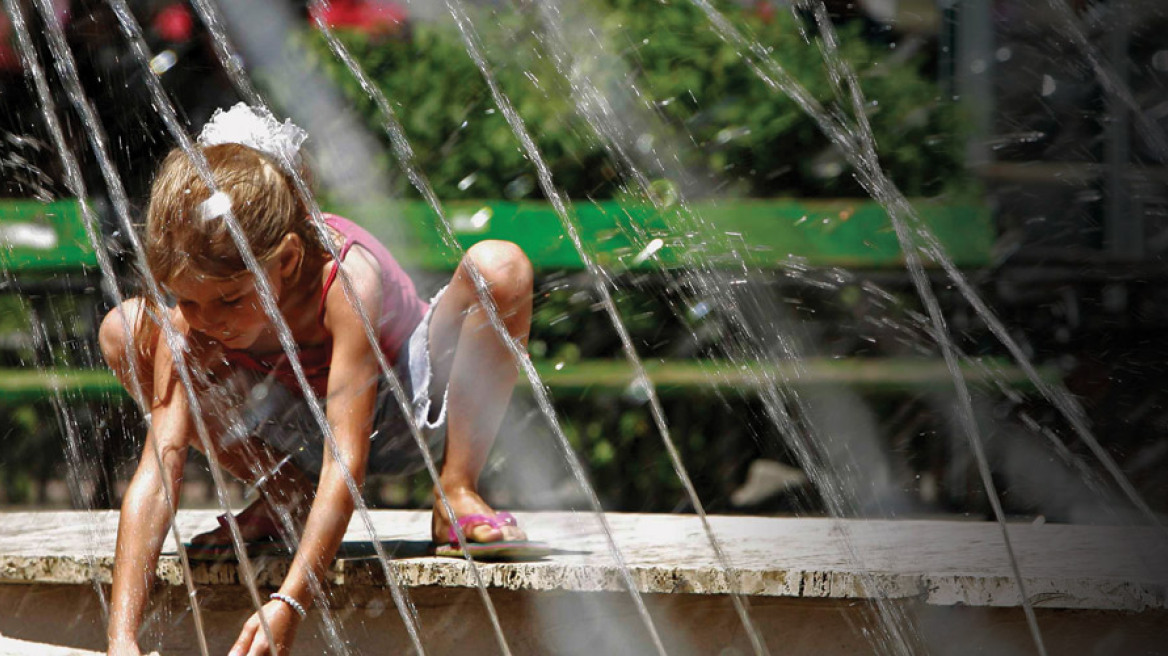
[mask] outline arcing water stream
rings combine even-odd
[[[933,328],[957,388],[962,429],[969,439],[977,460],[979,472],[1001,529],[1017,585],[1022,592],[1023,605],[1035,644],[1040,654],[1045,650],[1033,608],[1026,593],[1021,569],[1013,550],[1000,501],[976,423],[969,392],[957,362],[957,356],[938,302],[930,287],[917,251],[921,249],[944,268],[979,315],[1008,348],[1038,388],[1064,415],[1105,466],[1128,497],[1153,523],[1160,524],[1158,519],[1084,425],[1081,411],[1072,405],[1065,393],[1051,389],[1041,378],[993,313],[971,288],[928,230],[924,227],[906,199],[884,173],[879,164],[861,90],[855,75],[839,55],[834,29],[821,1],[814,4],[816,23],[820,29],[823,54],[839,94],[841,81],[845,81],[857,129],[850,135],[825,112],[818,111],[805,93],[760,46],[748,43],[706,0],[694,0],[710,17],[724,37],[736,43],[758,60],[751,65],[765,81],[799,102],[852,163],[862,184],[889,212],[915,286],[928,311]],[[1129,105],[1134,105],[1127,90],[1116,84],[1100,64],[1093,49],[1088,54],[1096,71],[1104,80],[1110,92],[1120,94]],[[1056,1],[1064,12],[1069,11],[1064,4]]]
[[[569,49],[562,24],[561,8],[544,1],[542,14],[547,34],[545,41],[561,73],[571,80],[578,106],[596,133],[607,137],[605,144],[616,156],[646,199],[652,201],[653,195],[647,183],[648,177],[628,154],[630,150],[612,136],[620,134],[611,104],[584,70],[605,70],[585,62],[597,49],[605,59],[603,39],[591,39],[586,50],[590,55],[578,54],[586,48]],[[788,380],[758,380],[768,414],[799,458],[800,464],[823,495],[832,514],[838,517],[850,515],[857,502],[857,495],[849,490],[846,482],[824,465],[832,459],[825,457],[823,448],[831,439],[818,434],[815,426],[806,420],[796,421],[789,413],[789,407],[797,407],[804,418],[811,416],[807,405]],[[774,323],[767,326],[752,326],[724,283],[725,278],[699,260],[679,273],[685,284],[706,298],[717,299],[719,311],[750,339],[744,343],[735,342],[727,348],[733,365],[744,365],[765,352],[759,347],[769,339],[780,346],[778,356],[798,362],[804,352],[793,336]],[[883,637],[881,647],[899,653],[912,653],[911,641],[917,633],[901,610],[882,595],[878,584],[870,577],[862,577],[876,603],[882,620],[878,630]],[[721,237],[715,228],[702,221],[687,205],[684,190],[678,190],[681,220],[670,232],[696,236],[696,243],[709,243]],[[649,387],[653,412],[665,441],[671,446],[660,405]],[[861,571],[866,571],[862,556],[851,543],[846,530],[841,530],[842,539]],[[678,457],[673,463],[679,478],[689,480]],[[745,260],[739,255],[735,264],[749,273]],[[634,87],[630,95],[646,97]],[[743,609],[739,609],[745,624],[750,625]],[[572,20],[577,23],[581,18],[577,11]],[[711,534],[710,539],[716,551],[718,545]],[[701,513],[700,504],[694,507]]]
[[[276,329],[281,344],[287,356],[314,418],[321,429],[326,446],[337,463],[343,463],[334,435],[320,402],[312,392],[298,355],[298,348],[287,324],[275,301],[275,297],[263,267],[255,258],[239,225],[229,210],[223,217],[233,239],[255,281],[263,307]],[[202,153],[187,135],[153,71],[149,67],[150,58],[139,28],[125,5],[117,6],[120,23],[143,69],[147,71],[146,80],[170,132],[199,169],[208,190],[215,194],[216,186]],[[388,557],[375,533],[359,488],[351,472],[342,464],[340,470],[354,502],[359,517],[363,519],[394,599],[414,647],[419,654],[424,653],[412,611],[403,591],[389,567]],[[246,576],[251,579],[250,585],[254,590],[254,574],[250,571],[244,543],[224,496],[221,504],[226,509],[235,547]],[[218,489],[225,490],[217,464],[212,460],[212,471]],[[337,635],[331,635],[334,646],[343,652],[343,643]],[[270,645],[274,642],[261,612]],[[213,452],[208,439],[204,438],[204,447]],[[313,586],[315,595],[320,596],[318,583]],[[256,595],[257,608],[262,605]],[[285,517],[286,526],[291,522]]]
[[[969,393],[958,367],[955,349],[915,251],[917,246],[908,233],[902,216],[909,216],[927,245],[930,256],[944,266],[979,313],[1016,356],[1029,377],[1050,401],[1060,409],[1100,459],[1132,502],[1154,521],[1158,522],[1097,442],[1082,428],[1081,413],[1066,404],[1067,394],[1050,388],[1037,374],[1032,365],[1000,327],[1000,323],[971,289],[928,231],[923,228],[911,208],[879,168],[871,130],[867,123],[864,100],[855,76],[838,53],[837,39],[822,3],[815,3],[813,9],[821,34],[820,47],[840,101],[851,106],[856,119],[850,137],[847,129],[819,107],[757,44],[748,44],[707,2],[695,0],[727,40],[736,44],[741,53],[750,52],[763,61],[774,79],[755,66],[755,70],[774,87],[797,100],[845,152],[855,156],[852,160],[857,169],[876,181],[865,187],[888,208],[893,218],[914,282],[929,312],[933,327],[930,332],[940,345],[958,390],[961,423],[977,459],[982,479],[999,522],[1019,587],[1025,589],[1019,566],[1013,552],[986,456],[974,422]],[[620,131],[599,123],[613,115],[593,86],[586,86],[578,103],[599,135],[614,135]],[[1033,612],[1023,591],[1024,606],[1035,643],[1040,652],[1045,652]],[[611,141],[607,145],[627,167],[633,168],[633,180],[646,180],[618,144],[614,147]],[[571,63],[565,65],[558,56],[562,75],[576,79],[582,77]],[[573,88],[579,91],[578,85],[574,80]],[[842,89],[846,83],[846,98]]]
[[[106,250],[99,237],[100,232],[96,218],[86,199],[88,198],[77,162],[68,146],[57,118],[50,91],[43,70],[36,58],[21,7],[15,1],[6,0],[6,8],[17,34],[22,54],[33,77],[45,120],[66,170],[66,181],[70,191],[82,200],[82,209],[88,234],[97,256],[103,275],[108,280],[114,281],[113,268]],[[205,636],[202,626],[201,613],[195,602],[195,590],[189,562],[173,516],[177,504],[173,502],[173,485],[163,484],[161,488],[166,498],[168,510],[172,513],[171,529],[179,548],[180,558],[190,597],[202,655],[207,656]],[[131,357],[131,379],[135,388],[132,392],[133,396],[141,402],[145,400],[136,366]],[[159,472],[166,472],[160,453],[155,451],[153,455],[157,462]],[[182,372],[189,392],[189,375],[182,367],[181,357],[177,357],[177,364]],[[111,288],[119,305],[123,300],[117,284],[112,284]],[[133,330],[127,318],[123,327],[127,336],[132,338]]]
[[[396,400],[422,456],[427,470],[448,516],[454,516],[454,512],[439,481],[438,469],[413,419],[409,398],[397,377],[378,346],[379,342],[363,304],[353,289],[348,273],[343,269],[338,269],[344,293],[357,311],[384,378],[390,385]],[[239,62],[227,40],[222,18],[214,6],[201,0],[194,3],[214,39],[217,55],[240,92],[253,106],[264,108],[266,104],[241,69],[232,62]],[[321,211],[306,181],[300,176],[294,163],[287,162],[287,168],[295,172],[292,176],[303,201],[310,210],[312,220],[322,235],[322,241],[334,259],[339,259],[340,255],[324,221]],[[490,599],[480,573],[468,551],[465,555],[488,614],[497,641],[503,653],[508,654],[510,650],[498,619],[498,615]],[[493,307],[493,301],[485,290],[482,295],[484,305]],[[399,611],[404,613],[408,604],[395,595]],[[500,321],[495,323],[503,339],[509,339]],[[454,529],[460,540],[465,540],[461,526],[455,524]],[[294,535],[295,531],[290,521],[286,520],[288,533]],[[368,514],[361,505],[361,509],[368,527]],[[369,527],[371,539],[376,540],[376,536]],[[383,564],[387,565],[384,555],[380,554]],[[327,33],[328,25],[320,25]]]
[[[939,264],[1040,390],[1067,419],[1135,506],[1155,522],[1159,520],[1090,433],[1072,396],[1047,384],[917,217],[913,209],[880,168],[858,81],[836,49],[836,37],[820,3],[812,6],[820,33],[819,45],[841,104],[852,106],[853,121],[843,121],[825,110],[758,45],[747,40],[705,0],[693,0],[727,41],[733,42],[750,67],[773,89],[794,99],[847,156],[863,185],[889,212],[915,287],[929,314],[924,332],[936,340],[956,385],[960,424],[977,459],[978,468],[1003,534],[1036,648],[1045,652],[1006,525],[959,362],[960,355],[925,274],[920,252]],[[536,169],[540,185],[585,265],[594,289],[636,374],[635,385],[648,394],[651,414],[678,476],[730,581],[735,571],[722,553],[670,434],[661,404],[612,298],[610,273],[596,265],[579,236],[569,208],[523,121],[497,84],[472,22],[460,0],[447,0],[447,6],[462,34],[468,52],[490,87],[493,98]],[[848,516],[855,496],[842,476],[826,467],[825,441],[809,420],[808,404],[792,389],[793,380],[758,379],[768,416],[788,440],[834,516]],[[557,67],[579,96],[580,110],[644,198],[653,199],[647,176],[624,143],[620,122],[597,83],[576,73],[575,64],[581,57],[568,42],[558,21],[561,10],[550,0],[537,3],[545,22],[544,45],[556,55]],[[585,490],[657,654],[666,652],[603,516],[600,502],[567,442],[545,386],[521,348],[510,341],[480,275],[474,279],[493,326],[512,349],[518,366],[529,378],[539,404],[579,485]],[[760,344],[773,339],[782,357],[798,360],[804,352],[796,339],[774,322],[755,326],[727,292],[726,280],[704,261],[678,274],[685,285],[719,304],[719,310],[748,338],[729,338],[726,350],[735,366],[758,358]],[[383,125],[403,170],[439,217],[447,245],[458,246],[438,199],[414,161],[411,149],[389,103],[323,21],[318,25],[335,53],[353,73],[381,111]],[[83,118],[124,231],[133,238],[129,206],[108,154],[101,128],[82,90],[59,27],[49,30],[51,50],[74,105]],[[172,137],[197,161],[201,159],[150,67],[141,32],[124,0],[110,0]],[[230,213],[224,218],[261,291],[265,310],[273,322],[303,390],[310,390],[295,345],[272,296],[266,279]],[[879,649],[893,653],[914,653],[917,636],[910,619],[880,593],[879,585],[869,578],[867,582],[881,617]],[[19,20],[17,34],[37,85],[43,111],[69,173],[69,188],[79,199],[87,198],[75,160],[69,158],[44,77],[36,63],[23,20]],[[221,62],[242,94],[254,105],[264,104],[240,66],[213,3],[195,0],[194,4],[214,40]],[[410,601],[396,581],[350,471],[344,476],[377,553],[394,600],[418,653],[424,653]],[[682,189],[681,223],[671,229],[704,242],[719,235],[689,208]],[[193,408],[199,409],[190,374],[182,363],[181,344],[174,329],[163,316],[163,329]],[[345,654],[345,639],[329,613],[318,582],[312,588],[323,613],[331,649]],[[92,212],[84,205],[100,263],[120,306],[122,299],[99,238]],[[230,520],[231,535],[257,609],[260,603],[238,526]],[[733,595],[734,605],[758,655],[768,651],[754,629],[745,600]],[[468,557],[503,653],[511,653],[477,569]],[[383,356],[378,362],[408,418],[408,399]],[[338,450],[320,403],[309,404],[335,459]],[[219,504],[229,514],[225,486],[212,450],[208,448]],[[296,181],[319,229],[326,229],[305,181]],[[437,481],[437,468],[411,420],[411,430],[421,449],[431,476]],[[182,540],[172,522],[188,585],[192,585]],[[156,281],[146,283],[159,308],[166,306]],[[297,541],[290,517],[282,517],[292,547]],[[358,307],[371,343],[377,340],[363,308]],[[46,0],[37,0],[47,23],[55,26]],[[196,625],[201,623],[193,587],[189,588]],[[20,16],[14,0],[5,0],[10,16]],[[356,299],[342,270],[342,282],[349,299]],[[207,444],[208,428],[199,423],[199,437]],[[162,485],[172,513],[171,486]],[[850,556],[862,565],[864,556],[853,548]],[[128,321],[124,328],[132,345],[133,332]],[[208,187],[213,189],[209,171],[203,166]],[[141,266],[141,246],[132,241]],[[740,256],[743,274],[752,273]]]

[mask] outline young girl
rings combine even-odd
[[[469,249],[448,286],[427,305],[389,252],[362,228],[338,216],[324,215],[337,260],[329,252],[282,164],[293,161],[305,134],[243,104],[216,114],[199,139],[218,193],[211,193],[189,156],[177,149],[162,164],[152,188],[144,240],[148,267],[175,305],[161,308],[147,299],[133,299],[108,314],[100,329],[103,355],[129,391],[131,362],[136,361],[144,397],[137,400],[152,418],[142,458],[124,497],[118,533],[108,634],[111,654],[139,654],[135,638],[147,601],[150,582],[142,573],[154,572],[172,514],[166,499],[176,506],[188,447],[205,449],[160,320],[167,315],[181,336],[181,356],[196,376],[195,396],[217,460],[230,474],[261,490],[260,498],[236,517],[245,542],[278,540],[286,523],[302,527],[298,548],[282,586],[261,609],[276,644],[269,647],[257,613],[247,621],[231,654],[287,653],[304,612],[313,602],[309,577],[321,577],[337,551],[355,506],[342,467],[361,485],[367,473],[406,473],[421,468],[422,459],[391,387],[384,379],[362,320],[339,278],[346,274],[367,315],[375,324],[380,348],[412,400],[414,420],[441,465],[439,483],[457,518],[449,517],[439,502],[433,506],[432,539],[450,554],[460,553],[451,522],[459,522],[471,550],[502,545],[533,546],[508,513],[495,513],[475,489],[518,375],[511,350],[488,320],[470,273],[471,267],[484,277],[510,339],[526,345],[532,307],[532,271],[527,259],[514,243],[485,241]],[[228,208],[239,223],[272,288],[315,396],[322,400],[340,459],[326,446],[259,297],[256,282],[227,231]],[[193,550],[232,550],[223,517],[220,528],[192,539]],[[126,321],[133,327],[136,349],[127,338]]]

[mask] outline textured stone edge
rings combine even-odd
[[[0,656],[103,656],[100,652],[81,649],[15,639],[0,636]]]
[[[113,563],[111,558],[81,559],[69,556],[41,556],[37,557],[0,555],[0,584],[23,583],[75,584],[106,583],[110,583]]]
[[[710,567],[691,568],[662,566],[629,568],[629,577],[641,594],[721,595],[736,592],[745,596],[832,599],[917,599],[934,606],[1016,607],[1022,604],[1018,588],[1012,577],[964,575],[916,575],[835,571],[803,571],[792,569],[738,570],[732,585],[725,571]],[[1031,603],[1042,608],[1142,611],[1168,608],[1168,588],[1154,583],[1081,577],[1026,579],[1025,584]],[[479,573],[488,589],[523,591],[549,591],[606,592],[627,590],[625,576],[616,568],[545,561],[538,562],[479,564]],[[63,556],[30,557],[0,555],[0,584],[110,584],[113,558],[82,558]],[[434,558],[413,558],[393,560],[389,565],[398,583],[406,587],[476,587],[475,577],[464,561]],[[338,559],[328,574],[331,584],[349,587],[385,587],[385,570],[375,558]],[[231,561],[215,563],[192,562],[192,579],[199,586],[236,586],[241,584],[239,564]],[[278,587],[290,563],[284,558],[253,558],[259,587]],[[174,586],[185,586],[181,564],[176,556],[163,556],[158,565],[159,581]]]

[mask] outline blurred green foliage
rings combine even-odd
[[[590,479],[606,508],[625,511],[668,512],[693,511],[680,479],[665,452],[661,438],[643,398],[633,393],[616,394],[598,392],[579,398],[558,400],[558,412],[572,420],[564,426],[570,441],[587,465]],[[703,504],[714,512],[733,512],[729,496],[741,483],[749,463],[759,457],[783,457],[782,449],[761,418],[757,401],[736,396],[727,398],[708,392],[697,392],[685,396],[665,398],[662,402],[672,440]]]
[[[596,25],[570,25],[571,30],[590,29],[620,61],[580,61],[577,68],[591,66],[597,87],[634,84],[654,105],[667,131],[654,142],[646,134],[638,138],[638,147],[665,155],[663,141],[679,145],[683,165],[694,180],[713,180],[718,192],[760,197],[864,195],[844,162],[812,120],[787,97],[767,87],[692,3],[655,0],[596,0],[590,4]],[[533,166],[527,161],[452,23],[415,23],[407,39],[380,39],[357,33],[340,32],[342,41],[393,104],[423,171],[441,198],[539,198]],[[587,123],[578,113],[570,86],[539,39],[542,30],[538,11],[485,13],[475,18],[495,75],[535,139],[560,188],[573,198],[607,198],[621,193],[618,171]],[[868,101],[867,112],[886,169],[907,195],[931,195],[962,182],[963,143],[957,107],[939,97],[938,87],[919,72],[915,63],[890,64],[888,46],[867,42],[856,28],[840,28],[841,52],[858,74]],[[793,15],[778,11],[769,21],[724,2],[716,4],[831,111],[835,110],[831,81],[818,46],[805,41]],[[380,133],[382,120],[371,100],[318,33],[308,38],[316,59],[367,121],[373,133]],[[400,192],[415,194],[403,177]]]
[[[788,98],[766,86],[690,2],[659,0],[574,0],[592,8],[596,24],[570,26],[573,31],[589,30],[620,60],[596,81],[600,87],[636,87],[652,103],[664,129],[654,139],[637,139],[639,147],[664,155],[673,143],[689,178],[710,181],[709,191],[755,197],[864,195],[843,161],[813,121]],[[380,39],[353,32],[338,35],[395,107],[422,170],[441,198],[539,198],[534,172],[452,23],[415,23],[407,39]],[[619,170],[578,110],[571,88],[540,41],[539,15],[533,12],[480,15],[475,18],[498,82],[528,126],[559,187],[573,198],[607,198],[623,195]],[[857,28],[840,28],[842,53],[859,74],[882,161],[893,180],[909,195],[932,195],[964,183],[959,110],[912,63],[890,64],[888,47],[863,40]],[[605,505],[614,510],[680,510],[686,507],[680,483],[663,450],[644,398],[634,393],[597,393],[556,400],[568,437],[584,459]],[[727,499],[752,457],[784,458],[753,401],[703,392],[665,400],[670,428],[703,500],[714,510],[728,510]],[[570,363],[587,358],[621,358],[618,338],[583,281],[567,278],[546,280],[536,300],[530,348],[534,357]],[[661,293],[664,281],[633,280],[615,299],[640,354],[646,358],[717,356],[723,329],[676,294]],[[835,110],[832,85],[817,44],[806,42],[793,15],[781,12],[766,21],[724,1],[715,3],[735,24],[757,41],[830,112]],[[11,504],[32,498],[34,481],[50,476],[60,450],[45,448],[50,408],[19,407],[6,411],[5,460],[0,468],[0,489]],[[321,34],[311,33],[307,42],[319,63],[377,135],[383,121],[370,97],[331,52]],[[4,306],[0,331],[14,331],[28,319]],[[431,483],[416,479],[415,501],[426,503]],[[656,180],[653,188],[663,196],[675,187],[670,181]],[[398,192],[417,195],[402,176]],[[75,354],[54,364],[77,364]],[[702,192],[685,188],[692,199]]]
[[[766,85],[691,2],[660,0],[576,0],[596,21],[565,26],[574,33],[588,32],[620,59],[575,61],[576,71],[587,71],[597,88],[626,92],[634,85],[652,106],[662,128],[652,136],[632,134],[635,149],[666,158],[671,150],[680,154],[680,174],[703,183],[683,188],[690,199],[708,193],[757,197],[866,196],[822,131],[792,100]],[[417,164],[442,200],[540,198],[534,171],[454,27],[446,23],[416,23],[406,40],[381,40],[356,33],[339,33],[342,41],[391,102],[417,158]],[[540,35],[545,31],[535,9],[523,14],[487,10],[473,17],[495,77],[535,139],[558,187],[573,199],[623,197],[619,167],[577,108],[577,97]],[[863,39],[858,26],[840,26],[841,54],[857,72],[867,99],[866,110],[886,171],[908,196],[933,195],[966,186],[960,112],[920,70],[916,61],[893,63],[893,49]],[[679,480],[664,453],[644,399],[633,393],[612,395],[598,392],[555,401],[567,435],[584,460],[607,507],[628,510],[668,510],[685,508]],[[740,482],[747,462],[760,455],[782,458],[773,436],[758,444],[761,421],[744,421],[757,412],[753,401],[697,392],[665,401],[670,427],[705,501],[726,510],[728,493]],[[582,280],[546,278],[536,300],[530,346],[533,357],[569,364],[586,358],[622,358],[615,332]],[[676,295],[662,293],[663,281],[639,281],[615,297],[640,355],[646,359],[718,356],[723,328]],[[781,11],[768,21],[726,1],[714,4],[762,46],[832,114],[851,114],[835,102],[832,82],[818,44],[806,42],[795,15]],[[377,135],[384,121],[368,94],[330,51],[324,37],[314,33],[309,42],[317,60]],[[684,180],[653,180],[654,193],[666,195]],[[397,190],[408,197],[417,195],[403,177]],[[621,129],[633,129],[637,121],[620,114]]]

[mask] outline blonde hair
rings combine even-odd
[[[148,275],[164,285],[194,272],[209,278],[231,279],[249,271],[229,232],[226,216],[208,219],[200,212],[200,205],[212,195],[196,165],[183,150],[176,148],[162,162],[152,186],[145,227],[144,248]],[[258,151],[239,144],[229,143],[201,148],[209,167],[216,191],[224,193],[230,198],[232,213],[242,230],[253,253],[261,264],[273,258],[289,233],[299,235],[303,250],[298,271],[311,271],[314,265],[324,261],[328,254],[290,177],[272,160]],[[152,351],[164,308],[158,306],[156,299],[146,296],[146,309],[135,328],[138,351],[142,356]],[[308,180],[306,167],[300,173]]]
[[[229,232],[226,217],[204,219],[199,206],[212,195],[194,161],[180,149],[174,149],[164,160],[152,185],[145,229],[145,252],[149,272],[158,282],[167,283],[193,271],[211,278],[230,278],[247,272],[246,265]],[[322,260],[326,252],[290,177],[270,158],[247,146],[230,143],[202,148],[216,189],[230,197],[232,212],[256,258],[262,263],[274,256],[288,234],[297,234],[303,246],[305,263]]]

